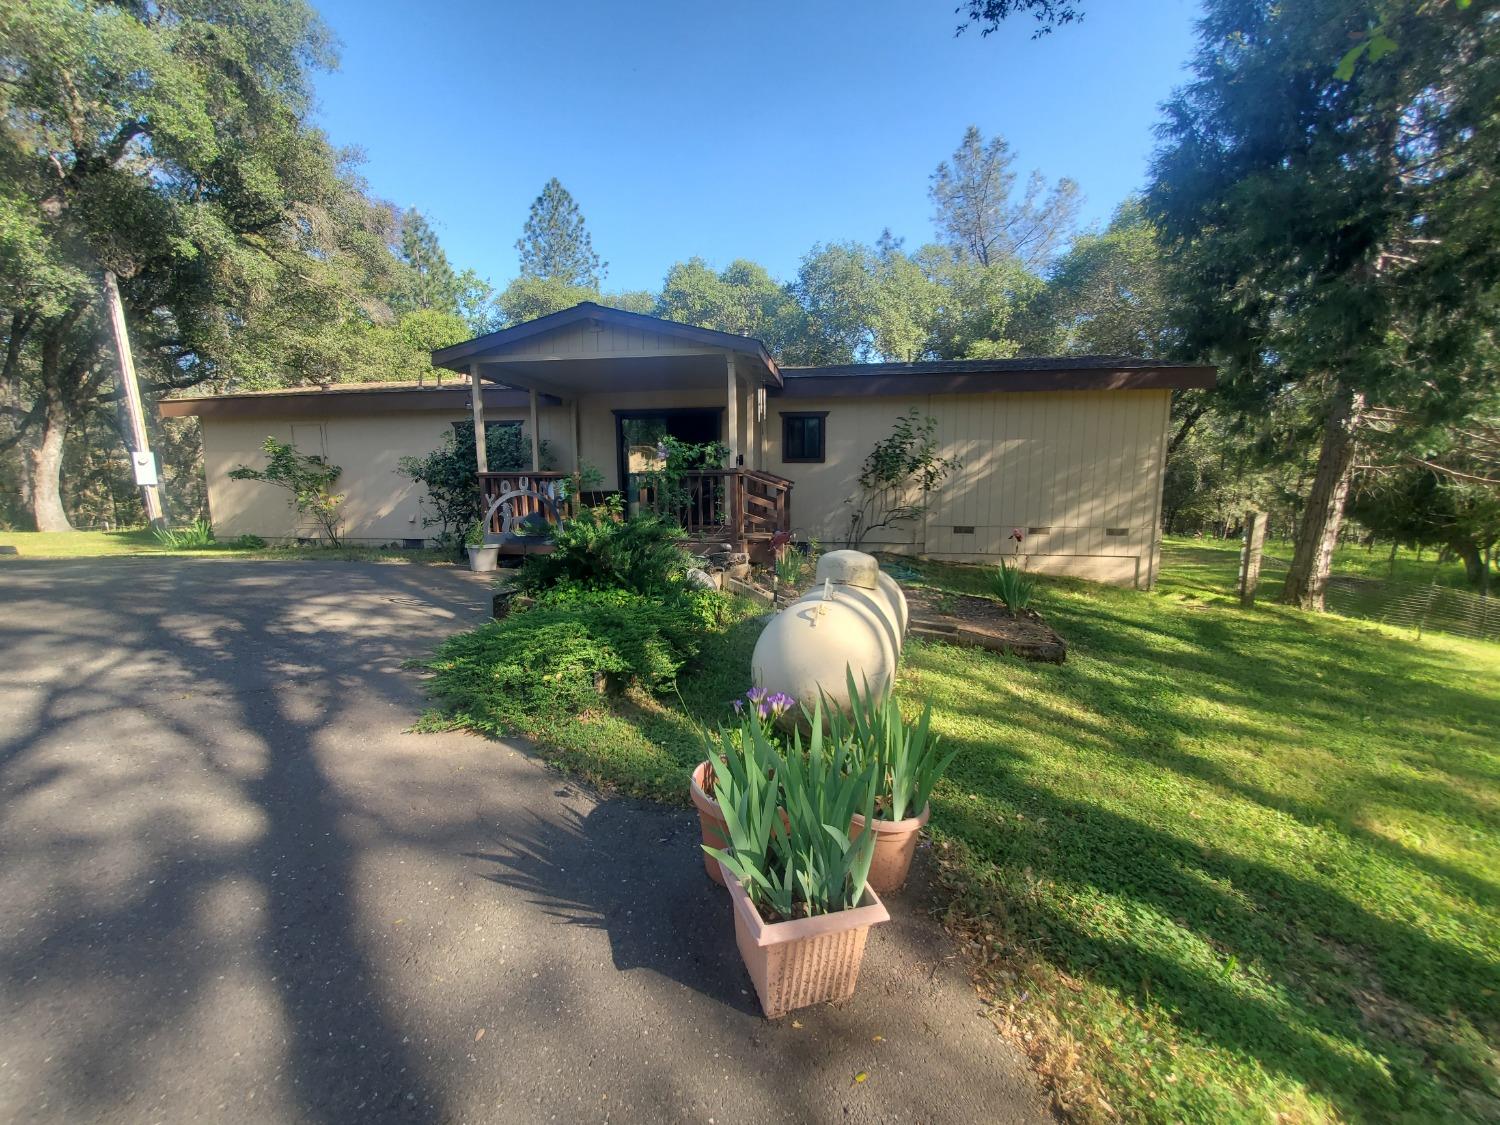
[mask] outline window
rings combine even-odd
[[[782,461],[791,463],[800,462],[823,462],[825,458],[827,412],[781,413],[783,431],[782,436]]]

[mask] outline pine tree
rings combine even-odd
[[[950,162],[943,161],[931,176],[929,193],[936,209],[934,221],[943,237],[954,247],[984,267],[1014,257],[1030,270],[1046,265],[1072,232],[1080,202],[1076,182],[1065,177],[1049,188],[1040,172],[1032,171],[1019,198],[1013,198],[1018,177],[1014,167],[1017,156],[1001,135],[986,142],[978,128],[970,125]]]
[[[422,213],[412,208],[401,215],[397,256],[404,268],[392,299],[392,306],[400,313],[417,310],[431,310],[460,315],[463,287],[440,244],[436,234]]]
[[[1208,0],[1191,82],[1170,100],[1147,205],[1170,247],[1178,278],[1175,301],[1187,348],[1216,356],[1227,391],[1248,416],[1268,412],[1293,393],[1321,406],[1322,443],[1282,601],[1318,610],[1370,407],[1403,409],[1414,422],[1408,434],[1464,410],[1495,378],[1485,350],[1500,321],[1500,217],[1492,198],[1500,167],[1500,26],[1485,6],[1455,2],[1381,4],[1384,23],[1371,30],[1366,7],[1341,0]],[[1370,48],[1348,66],[1351,42]]]
[[[521,239],[515,244],[520,252],[521,277],[542,279],[597,292],[607,271],[607,265],[595,252],[581,212],[572,196],[556,178],[551,178],[532,204]]]

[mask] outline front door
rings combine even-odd
[[[668,436],[685,443],[702,444],[721,440],[723,411],[718,408],[676,408],[651,411],[616,411],[619,478],[622,483],[628,510],[633,513],[638,505],[640,475],[653,467],[659,441]]]

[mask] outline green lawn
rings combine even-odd
[[[932,824],[956,929],[985,960],[997,1025],[1026,1045],[1076,1116],[1202,1121],[1491,1119],[1500,1117],[1495,1051],[1500,1028],[1500,647],[1428,634],[1421,642],[1385,627],[1264,605],[1246,613],[1231,598],[1236,555],[1194,543],[1167,549],[1160,591],[1147,594],[1060,580],[1045,583],[1039,606],[1073,646],[1063,667],[912,642],[899,685],[907,702],[934,701],[936,728],[962,750],[935,798]],[[627,698],[575,721],[549,720],[532,731],[551,759],[607,787],[683,802],[686,770],[700,757],[694,724],[716,722],[743,687],[759,621],[746,606],[737,625],[709,643],[698,673],[682,677],[680,699]],[[984,575],[968,568],[926,566],[926,580],[945,589],[981,591]]]
[[[1335,576],[1377,580],[1417,586],[1438,585],[1469,589],[1463,563],[1455,558],[1439,563],[1437,551],[1429,548],[1419,554],[1414,548],[1400,547],[1393,557],[1389,544],[1378,544],[1372,548],[1344,544],[1336,548],[1331,573]],[[1172,555],[1174,570],[1192,569],[1201,563],[1217,576],[1227,575],[1228,587],[1234,586],[1242,541],[1167,535],[1162,542]],[[1261,595],[1273,602],[1277,597],[1294,552],[1294,545],[1287,541],[1269,541],[1264,544]],[[1195,563],[1198,552],[1204,553]]]
[[[217,543],[207,549],[185,550],[163,546],[149,529],[128,529],[115,531],[31,532],[0,531],[0,546],[15,546],[20,558],[82,558],[167,555],[204,557],[290,559],[295,558],[437,562],[449,560],[444,552],[433,550],[400,550],[379,548],[349,547],[335,549],[320,547],[267,547],[246,549],[236,548],[230,543]]]

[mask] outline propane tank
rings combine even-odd
[[[773,692],[783,692],[810,707],[824,694],[837,706],[848,708],[846,669],[852,672],[856,683],[883,693],[893,682],[902,647],[907,618],[905,600],[895,582],[880,572],[877,560],[861,552],[845,550],[827,553],[818,562],[815,585],[770,620],[759,638],[752,657],[752,675],[756,685]]]

